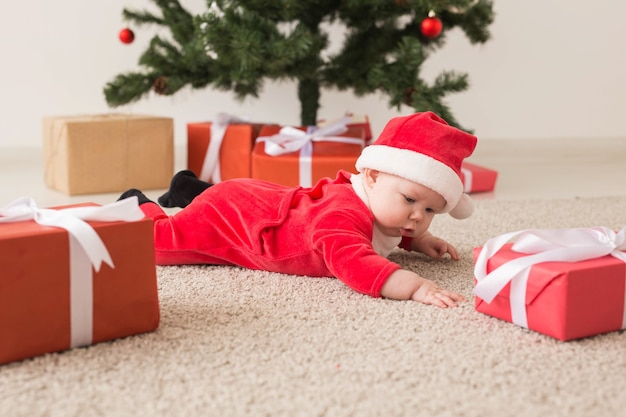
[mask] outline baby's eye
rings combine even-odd
[[[435,213],[435,210],[430,208],[428,208],[427,207],[426,212],[431,213]]]
[[[406,202],[411,203],[415,203],[416,201],[416,200],[410,197],[406,196],[405,197]]]

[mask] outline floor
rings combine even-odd
[[[618,195],[626,195],[626,139],[583,140],[498,140],[482,141],[469,161],[499,171],[495,191],[473,194],[474,199],[512,199],[586,197]],[[2,192],[0,207],[21,196],[33,196],[40,207],[86,202],[105,204],[115,201],[120,193],[70,196],[46,187],[43,177],[43,157],[40,149],[4,148],[0,150],[0,188]],[[175,162],[176,170],[184,169],[186,165],[186,149],[182,146],[176,149]],[[145,195],[155,200],[165,190],[147,190]]]

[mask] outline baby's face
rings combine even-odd
[[[374,172],[371,177],[365,179],[365,185],[372,213],[378,226],[385,235],[392,236],[416,236],[425,232],[429,227],[435,215],[442,212],[446,205],[446,201],[441,195],[429,188],[409,180],[390,174],[379,172]]]

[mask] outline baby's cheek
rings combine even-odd
[[[416,229],[416,233],[419,234],[425,233],[428,229],[430,225],[431,222],[424,222],[422,223],[417,225]]]

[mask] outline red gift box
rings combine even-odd
[[[4,363],[155,330],[159,324],[159,314],[152,219],[142,218],[135,221],[90,221],[86,222],[103,242],[115,267],[103,263],[97,273],[84,254],[82,264],[76,248],[76,239],[63,228],[41,225],[32,220],[4,223],[0,223],[0,261],[2,265],[2,277],[0,281],[0,363]]]
[[[464,187],[464,192],[469,193],[493,191],[496,183],[498,173],[494,170],[464,161],[461,168],[461,177]]]
[[[226,128],[221,144],[213,144],[218,146],[218,157],[215,164],[207,160],[211,138],[212,122],[204,122],[187,124],[187,167],[201,179],[208,182],[217,182],[234,178],[249,178],[251,174],[251,154],[256,139],[263,124],[239,123],[230,123]],[[219,169],[217,173],[212,170]]]
[[[486,246],[474,249],[474,258],[477,263],[476,272],[477,280],[475,309],[480,312],[530,329],[563,341],[571,340],[619,330],[626,327],[625,302],[626,276],[626,255],[614,252],[609,248],[603,253],[613,253],[615,256],[605,255],[586,259],[575,262],[549,261],[531,264],[530,269],[521,270],[521,263],[533,262],[530,257],[549,259],[556,255],[570,257],[567,253],[571,248],[558,247],[554,252],[541,251],[536,254],[517,251],[515,244],[507,243],[486,260],[486,277],[480,278],[479,256]],[[490,302],[484,287],[478,292],[478,287],[491,279],[490,285],[502,278],[506,278],[499,283],[507,282]],[[580,256],[580,245],[572,244],[576,256]],[[592,244],[591,251],[598,251]],[[577,231],[586,229],[567,229]]]
[[[335,142],[330,138],[310,142],[310,157],[303,155],[302,150],[276,155],[268,154],[265,149],[266,143],[258,140],[252,152],[252,177],[292,187],[299,186],[310,187],[322,178],[329,177],[334,178],[339,170],[344,170],[355,173],[355,163],[365,145],[365,130],[360,127],[353,127],[338,136],[345,138],[352,143]],[[263,126],[258,138],[270,137],[279,133],[281,126]],[[304,131],[304,127],[298,127],[299,130]]]
[[[364,130],[364,139],[367,145],[373,137],[370,123],[368,115],[357,115],[349,114],[344,117],[346,117],[346,127],[351,128],[360,128]],[[330,121],[322,120],[318,121],[318,126],[321,127],[337,122],[339,119]]]

